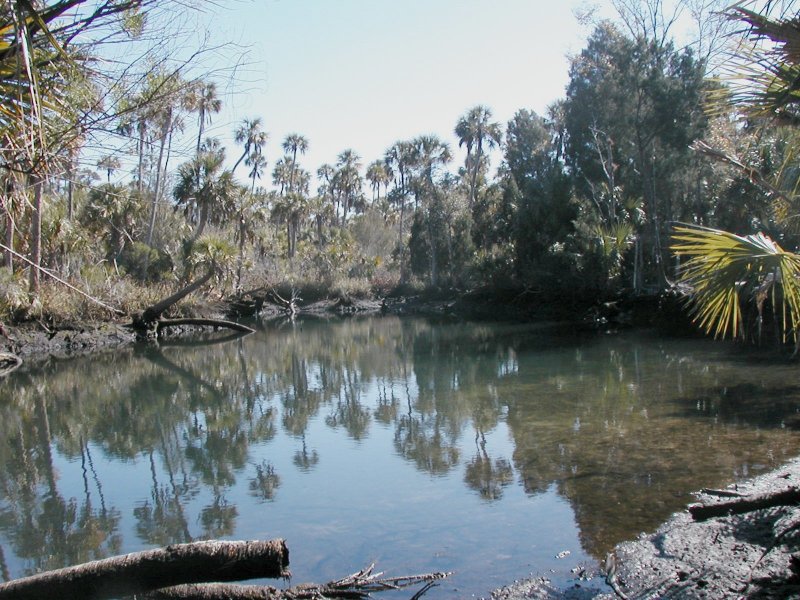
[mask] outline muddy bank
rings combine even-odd
[[[120,323],[96,323],[85,322],[73,324],[64,324],[52,329],[38,323],[28,323],[5,328],[6,336],[0,337],[0,351],[16,354],[25,360],[43,358],[50,356],[62,358],[130,345],[135,341],[134,332]]]
[[[571,585],[557,588],[545,577],[517,582],[494,592],[492,600],[554,599],[673,598],[723,599],[734,598],[800,598],[800,507],[794,505],[762,509],[744,514],[697,521],[686,511],[674,515],[654,533],[618,545],[605,563],[606,579],[599,571],[574,578]],[[754,495],[780,492],[790,487],[800,487],[800,457],[781,468],[752,480],[732,485],[727,490],[709,490],[697,493],[698,502],[712,504]]]

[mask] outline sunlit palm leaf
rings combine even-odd
[[[757,294],[770,293],[774,301],[780,302],[784,338],[790,334],[797,340],[797,326],[800,321],[800,255],[783,250],[777,243],[762,234],[741,236],[715,229],[692,226],[677,226],[674,231],[672,250],[679,256],[688,257],[680,275],[680,282],[688,286],[696,322],[707,332],[723,337],[729,334],[734,336],[743,334],[741,303],[743,299],[755,299]]]

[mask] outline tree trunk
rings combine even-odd
[[[208,215],[209,209],[207,203],[204,202],[201,206],[199,215],[198,220],[198,224],[195,232],[193,236],[192,242],[196,241],[201,237],[203,233],[208,220]]]
[[[4,251],[4,266],[13,271],[14,231],[15,225],[13,214],[12,197],[9,193],[6,197],[6,223],[5,244],[6,248]]]
[[[166,142],[171,127],[172,119],[170,114],[165,120],[164,126],[162,128],[160,141],[158,158],[156,166],[157,170],[156,175],[155,186],[147,237],[147,245],[152,247],[152,241],[157,214],[162,176],[162,164]],[[163,170],[166,172],[166,165]]]
[[[31,294],[38,295],[40,288],[41,247],[42,194],[44,181],[42,177],[37,174],[30,174],[30,181],[33,185],[34,197],[32,211],[30,235],[31,241],[31,265],[29,285],[29,290]]]
[[[253,578],[279,578],[288,576],[289,553],[284,541],[278,539],[269,541],[209,541],[167,546],[166,548],[133,553],[48,572],[0,584],[0,600],[38,600],[44,598],[51,600],[91,599],[95,600],[140,594],[170,586],[211,581],[234,581]]]
[[[399,232],[399,241],[398,245],[400,250],[400,283],[403,284],[407,282],[407,276],[405,262],[406,249],[404,242],[404,232],[405,210],[406,202],[405,191],[403,190],[401,194],[401,198]]]
[[[141,194],[143,190],[144,163],[145,141],[146,123],[142,118],[138,123],[137,127],[139,135],[138,144],[138,154],[139,152],[137,170],[137,191]]]
[[[243,212],[239,217],[239,238],[237,264],[236,285],[236,291],[237,293],[241,291],[241,285],[243,266],[246,228],[246,224]]]
[[[67,184],[67,218],[70,222],[74,220],[74,181],[73,183],[74,175],[74,163],[71,159],[68,166],[67,175],[68,179]]]
[[[163,312],[182,299],[186,296],[198,289],[208,281],[209,281],[216,271],[215,267],[211,266],[206,274],[185,287],[166,298],[148,308],[134,321],[134,327],[138,321],[146,327],[158,320]]]

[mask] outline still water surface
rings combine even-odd
[[[591,335],[560,326],[438,322],[422,319],[385,317],[326,322],[312,320],[269,324],[250,337],[204,346],[185,344],[133,348],[34,367],[0,382],[0,566],[4,579],[158,545],[210,538],[286,538],[291,552],[292,583],[332,580],[376,561],[380,570],[396,575],[439,570],[457,572],[428,598],[479,596],[532,572],[566,582],[573,567],[601,560],[616,543],[651,530],[692,499],[687,493],[771,469],[799,453],[800,391],[796,365],[758,360],[709,340],[666,339],[644,332]]]

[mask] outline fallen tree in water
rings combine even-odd
[[[216,266],[212,263],[205,274],[166,298],[154,304],[135,317],[130,325],[140,338],[151,339],[157,338],[161,330],[171,327],[190,325],[208,326],[225,328],[244,333],[254,333],[253,329],[235,322],[221,319],[201,318],[161,319],[162,314],[178,302],[207,283],[216,274]]]
[[[165,548],[132,553],[38,574],[0,584],[0,600],[31,600],[45,598],[52,600],[76,600],[80,599],[103,600],[132,595],[150,600],[291,600],[327,598],[367,599],[374,592],[403,589],[420,584],[424,586],[412,597],[416,600],[439,581],[451,573],[436,573],[399,577],[383,577],[383,573],[373,573],[374,565],[339,580],[323,584],[303,584],[284,589],[271,586],[233,584],[228,582],[259,578],[289,578],[289,551],[283,539],[267,541],[205,541],[174,545]]]
[[[52,600],[104,599],[150,592],[161,588],[184,584],[220,581],[234,581],[253,578],[279,578],[288,576],[289,553],[284,540],[278,539],[269,541],[208,541],[168,546],[166,548],[133,553],[46,572],[0,584],[0,600],[38,600],[44,598]]]

